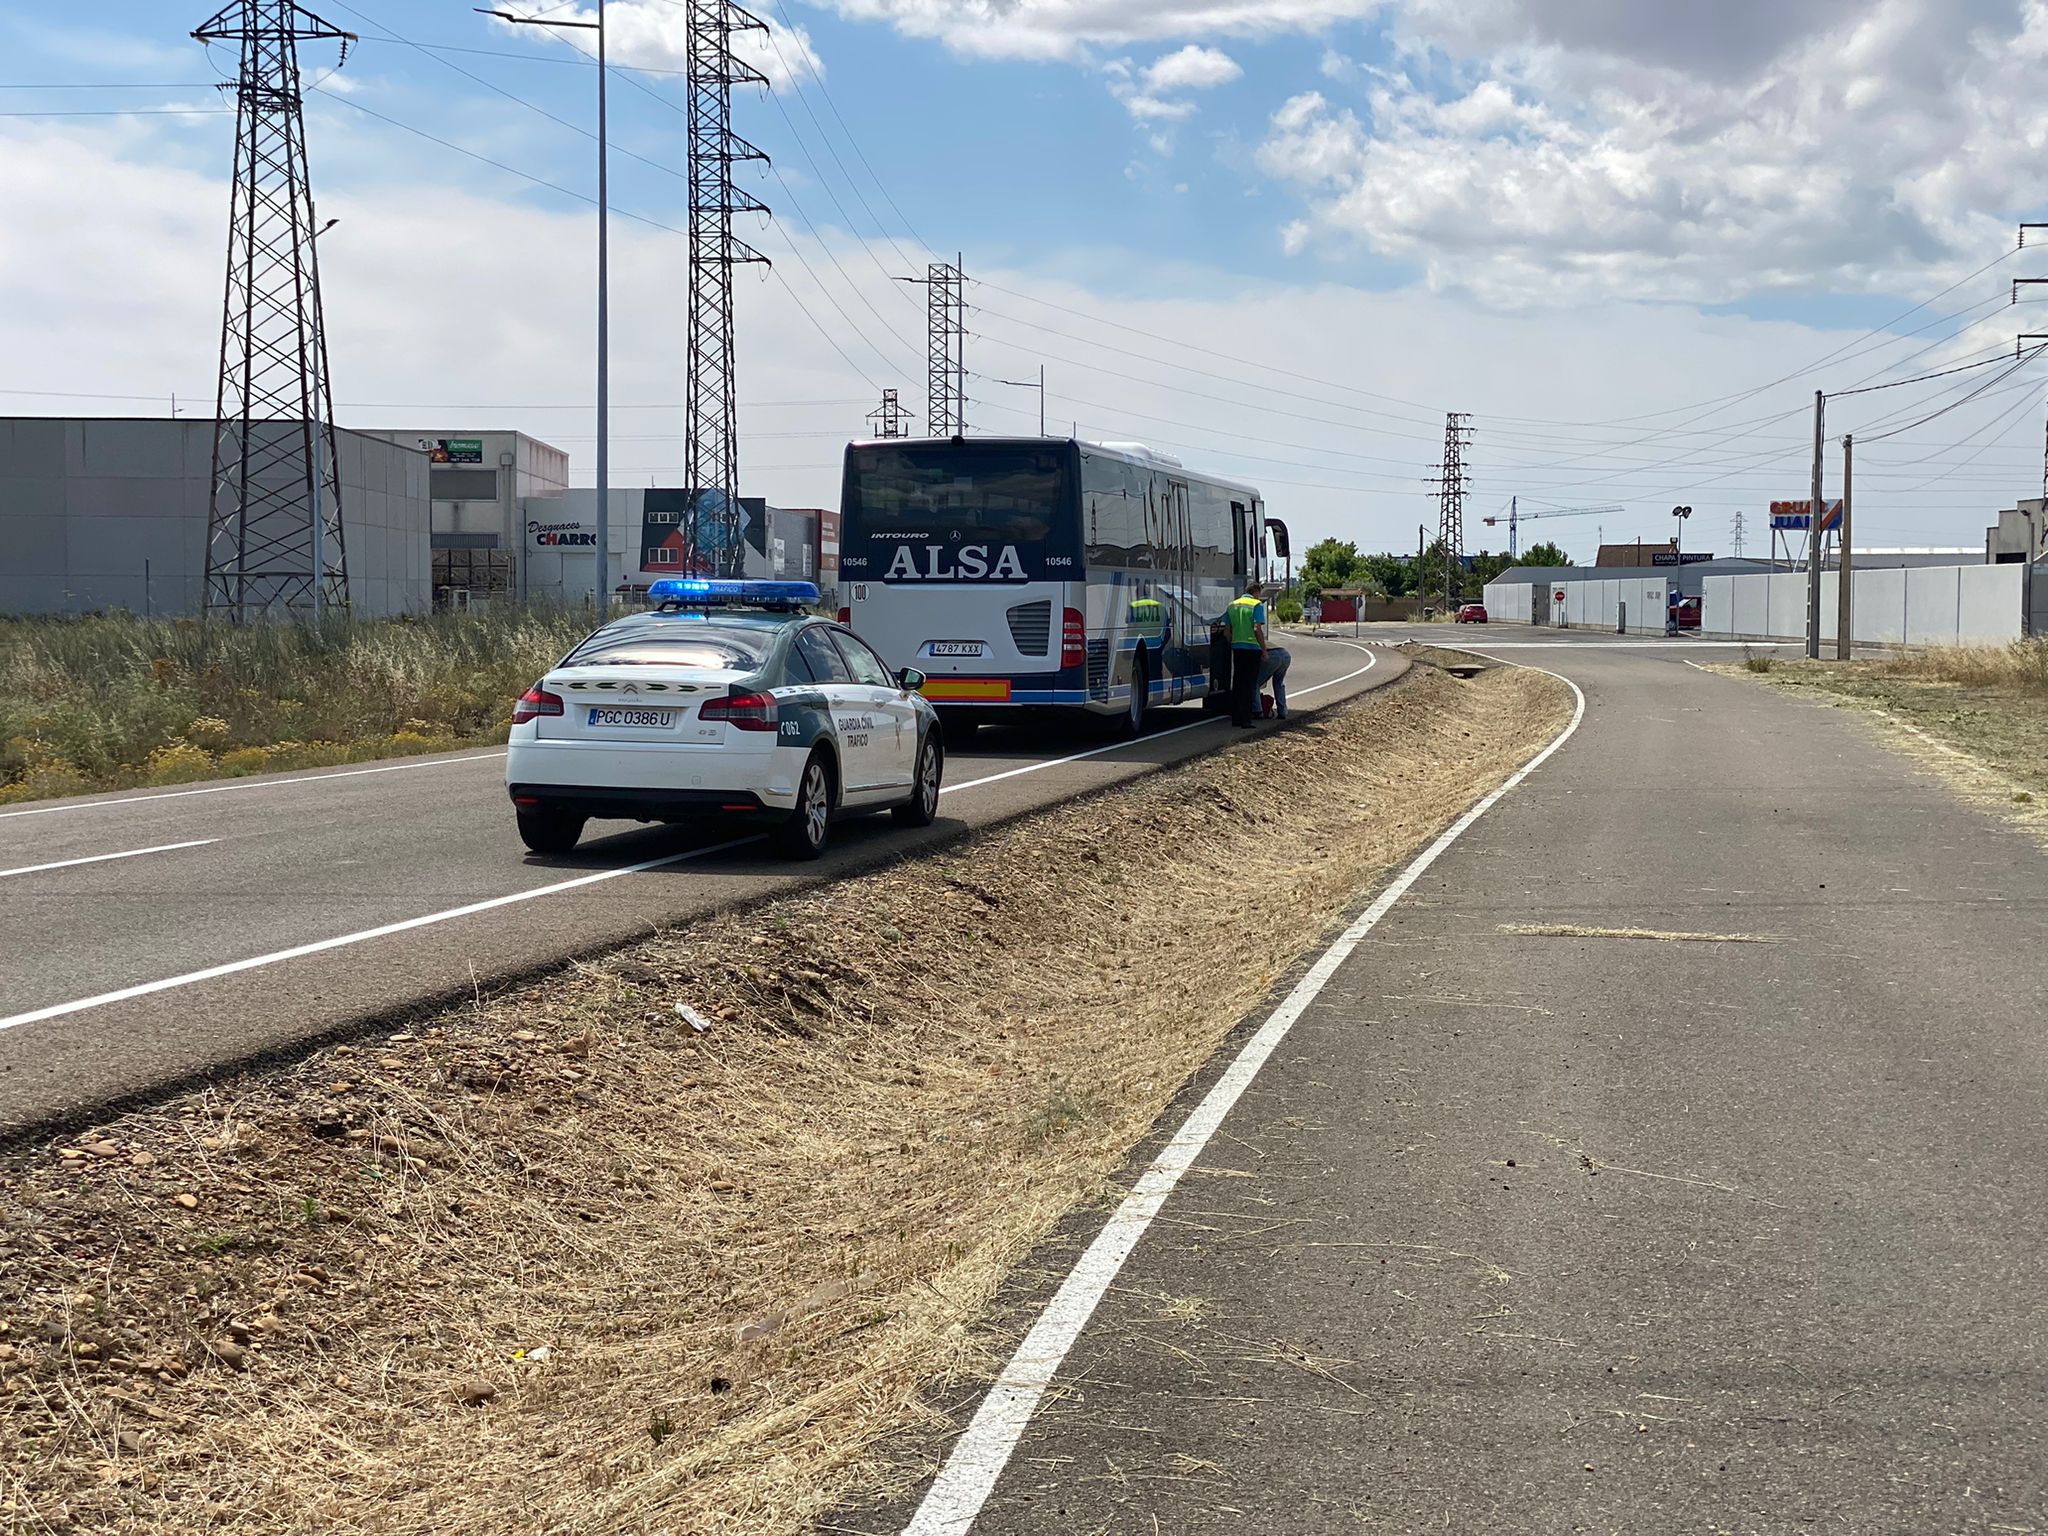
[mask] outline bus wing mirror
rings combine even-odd
[[[1286,524],[1276,519],[1268,518],[1265,524],[1268,531],[1274,553],[1281,559],[1291,558],[1289,536]]]

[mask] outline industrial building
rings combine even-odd
[[[437,607],[454,601],[509,600],[551,592],[545,576],[539,594],[529,594],[525,503],[561,495],[568,490],[568,453],[518,431],[469,429],[459,431],[382,428],[363,433],[416,450],[427,457],[431,505],[432,586]]]
[[[2048,517],[2044,517],[2044,508],[2048,506],[2040,497],[2018,501],[2016,508],[2001,510],[1997,515],[1997,522],[1987,529],[1984,556],[1987,562],[1996,564],[2038,562],[2048,558]]]
[[[75,614],[118,609],[153,615],[199,615],[204,608],[215,427],[213,419],[0,417],[0,614]],[[336,430],[335,451],[342,509],[343,551],[353,612],[376,617],[429,612],[429,460],[425,452],[368,434]]]

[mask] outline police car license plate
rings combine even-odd
[[[930,650],[934,657],[978,657],[984,653],[985,647],[981,641],[938,641],[932,643]]]
[[[645,708],[589,707],[587,723],[590,727],[644,728],[667,728],[673,725],[678,711],[673,708]]]

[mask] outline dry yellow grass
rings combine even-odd
[[[1869,664],[1871,670],[1882,676],[1952,684],[1975,688],[1992,688],[2048,698],[2048,640],[2035,639],[1999,646],[1970,647],[1956,646],[1918,648]]]
[[[2048,639],[1997,647],[1955,647],[1915,650],[1882,660],[1845,663],[1800,661],[1774,663],[1763,675],[1768,685],[1853,708],[1868,717],[1883,739],[1970,800],[2048,841]]]
[[[895,867],[675,933],[385,1041],[328,1050],[7,1159],[0,1276],[9,1339],[0,1349],[0,1523],[17,1530],[352,1532],[799,1532],[836,1504],[916,1474],[876,1448],[887,1437],[937,1421],[926,1394],[988,1371],[996,1339],[979,1322],[1003,1277],[1073,1208],[1108,1198],[1120,1163],[1191,1072],[1342,907],[1562,727],[1566,690],[1536,674],[1493,670],[1469,683],[1430,673],[1330,716]],[[1236,916],[1248,888],[1260,891],[1258,924]]]

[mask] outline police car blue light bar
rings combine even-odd
[[[756,579],[665,578],[653,582],[649,589],[649,601],[660,607],[701,607],[746,605],[770,607],[795,607],[816,605],[820,600],[819,588],[812,582]]]

